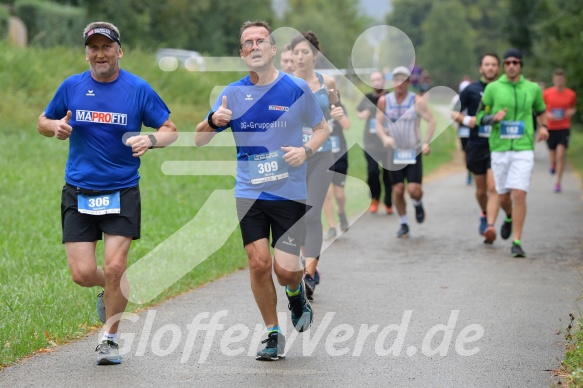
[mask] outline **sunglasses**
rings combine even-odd
[[[517,60],[512,60],[510,61],[504,61],[504,64],[507,65],[516,65],[514,66],[521,64],[521,62]]]

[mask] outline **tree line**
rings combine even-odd
[[[29,39],[32,44],[47,46],[58,44],[78,45],[82,41],[81,30],[86,23],[97,20],[111,21],[120,28],[124,45],[149,51],[164,47],[192,50],[211,56],[238,55],[238,34],[241,23],[246,20],[265,19],[275,28],[291,27],[299,31],[313,30],[320,40],[322,52],[337,68],[349,67],[353,44],[361,33],[370,27],[380,23],[362,14],[358,0],[287,0],[284,14],[276,15],[272,7],[272,0],[248,0],[244,1],[220,0],[169,0],[162,2],[158,0],[0,0],[2,5],[13,14],[21,15],[29,30]],[[430,0],[392,0],[392,12],[385,18],[384,23],[401,29],[411,40],[416,51],[416,62],[429,71],[435,85],[444,85],[456,88],[464,74],[470,74],[475,80],[480,57],[487,52],[494,52],[500,55],[509,47],[516,47],[524,52],[524,71],[527,77],[550,84],[552,70],[559,66],[567,72],[569,85],[583,95],[583,69],[579,64],[583,35],[580,23],[583,18],[583,0],[442,0],[437,2]]]

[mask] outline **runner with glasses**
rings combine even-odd
[[[511,48],[504,53],[504,74],[497,80],[486,86],[482,100],[482,104],[476,120],[479,126],[492,126],[489,141],[491,156],[491,163],[496,189],[500,199],[501,206],[505,209],[512,209],[513,241],[511,251],[512,257],[526,257],[521,240],[526,214],[526,195],[528,191],[534,163],[534,152],[535,130],[532,118],[533,111],[537,116],[538,123],[541,127],[536,141],[546,140],[549,135],[546,123],[546,109],[541,90],[536,83],[526,80],[521,73],[523,65],[521,51]]]

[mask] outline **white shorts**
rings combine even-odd
[[[491,152],[491,168],[493,172],[497,194],[507,194],[511,189],[516,189],[528,192],[534,163],[534,151],[529,150],[525,151],[515,151]]]

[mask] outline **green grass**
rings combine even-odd
[[[75,339],[100,326],[95,313],[95,297],[99,290],[79,287],[71,280],[64,249],[61,243],[60,200],[68,143],[41,136],[36,131],[37,118],[53,95],[60,82],[68,75],[86,70],[83,51],[64,48],[45,50],[33,48],[20,49],[0,44],[0,68],[11,70],[0,72],[0,118],[0,142],[3,163],[0,172],[0,203],[2,207],[2,236],[0,246],[0,367],[8,365],[37,351]],[[168,176],[163,174],[160,167],[164,161],[185,160],[225,160],[225,150],[220,148],[171,147],[149,152],[142,158],[141,174],[142,210],[142,238],[133,243],[129,259],[130,266],[192,219],[214,189],[229,189],[233,187],[233,179],[229,177]],[[207,113],[209,93],[215,85],[224,85],[242,75],[220,73],[196,74],[179,71],[164,74],[156,67],[153,54],[126,51],[121,66],[149,81],[172,110],[172,117],[181,132],[193,132],[195,124]],[[152,305],[246,266],[246,260],[238,228],[218,251],[147,305]],[[432,144],[433,152],[426,165],[426,172],[451,159],[455,139],[452,131],[447,131]],[[360,148],[356,146],[350,150],[350,174],[362,180],[366,179],[365,159]],[[353,213],[368,205],[368,197],[348,194],[348,212]],[[349,102],[353,124],[348,136],[362,136],[363,123],[355,117],[354,102]],[[126,311],[134,311],[145,306],[130,304]],[[98,263],[102,262],[102,243],[98,247]],[[229,149],[227,158],[234,160],[234,153]]]
[[[576,387],[583,387],[583,317],[576,318],[573,316],[568,328],[565,336],[568,343],[565,359],[562,364],[563,366],[564,378],[569,386]],[[583,177],[583,128],[580,126],[574,126],[571,132],[570,146],[567,155],[568,161],[576,170],[580,177]]]

